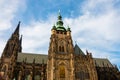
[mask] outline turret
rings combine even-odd
[[[69,26],[68,25],[67,31],[67,35],[70,36],[71,36],[71,30]]]
[[[56,26],[54,24],[51,30],[51,34],[53,34],[51,35],[56,34]]]

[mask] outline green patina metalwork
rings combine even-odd
[[[67,31],[70,31],[71,33],[71,30],[69,26],[68,25]]]
[[[52,30],[56,30],[56,26],[54,25],[53,24]]]
[[[62,25],[64,24],[62,20],[62,17],[59,11],[58,15],[58,19],[56,23],[56,30],[66,31],[65,27]]]

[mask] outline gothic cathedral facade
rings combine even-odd
[[[51,34],[48,52],[48,55],[42,54],[37,54],[23,53],[21,43],[22,45],[22,35],[20,38],[19,33],[20,22],[14,32],[8,41],[3,51],[0,61],[0,80],[120,80],[120,73],[117,67],[111,64],[109,60],[105,58],[93,58],[91,53],[87,51],[86,50],[86,54],[81,50],[77,44],[74,45],[72,39],[71,33],[71,29],[69,27],[66,29],[63,24],[62,17],[59,12],[58,17],[58,19],[56,23],[57,24],[53,26],[51,30]]]
[[[75,55],[73,43],[71,35],[71,31],[69,27],[68,26],[67,30],[64,28],[62,18],[60,14],[58,16],[58,20],[55,27],[55,25],[54,25],[51,31],[52,31],[51,37],[50,40],[50,45],[48,53],[47,74],[48,75],[47,79],[51,80],[79,80],[79,74],[85,74],[85,78],[83,79],[96,80],[97,80],[97,75],[93,61],[93,60],[90,54],[86,55],[87,56],[83,55]],[[87,58],[85,58],[81,57],[83,56]],[[75,78],[76,75],[76,79]]]

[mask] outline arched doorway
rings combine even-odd
[[[59,69],[60,78],[65,78],[65,68],[62,64]]]
[[[66,65],[62,64],[60,65],[59,66],[59,79],[61,80],[65,80],[66,76],[66,73],[65,66]]]

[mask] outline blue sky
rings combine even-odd
[[[79,46],[84,52],[87,50],[93,54],[93,57],[102,58],[108,58],[113,64],[117,64],[119,68],[120,64],[120,35],[119,37],[120,31],[120,0],[58,0],[8,0],[0,0],[0,45],[0,54],[2,53],[3,49],[5,46],[6,42],[16,27],[19,21],[21,21],[21,25],[20,32],[23,36],[23,52],[43,54],[47,54],[48,50],[49,43],[50,33],[52,26],[56,23],[58,11],[60,10],[61,12],[62,18],[63,16],[64,26],[67,27],[69,25],[72,31],[73,42],[75,45],[75,40]]]

